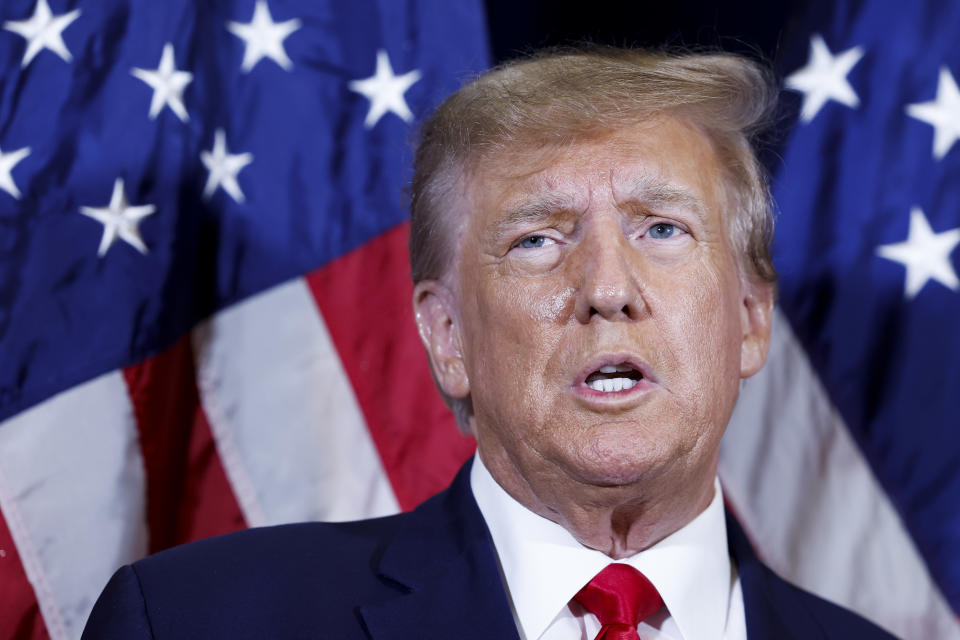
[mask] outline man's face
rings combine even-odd
[[[765,358],[769,325],[770,287],[760,286],[761,295],[741,277],[726,228],[721,170],[706,136],[678,118],[662,118],[547,152],[518,153],[484,162],[469,177],[457,264],[450,287],[455,309],[449,314],[460,368],[453,368],[452,396],[470,394],[474,415],[472,424],[483,459],[491,469],[511,468],[529,487],[561,478],[596,487],[629,484],[664,475],[683,482],[691,475],[713,481],[720,438],[735,405],[740,379],[757,371]],[[766,305],[759,317],[752,304]],[[515,496],[524,490],[505,485]]]

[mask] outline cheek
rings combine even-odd
[[[574,302],[574,289],[570,287],[558,286],[546,286],[541,288],[536,297],[529,300],[528,314],[531,322],[541,325],[564,325],[573,312]]]
[[[472,354],[474,374],[484,379],[483,384],[506,390],[512,395],[542,395],[546,370],[556,353],[562,330],[573,310],[573,291],[570,287],[552,286],[544,282],[517,282],[502,276],[479,288],[475,297],[477,322],[467,330],[474,339]]]
[[[722,270],[706,269],[687,277],[672,300],[673,309],[660,324],[661,331],[672,337],[667,342],[673,346],[673,359],[685,369],[684,384],[689,386],[688,391],[703,400],[722,400],[738,387],[740,355],[740,323],[737,305],[739,284]]]
[[[545,281],[519,281],[506,277],[501,277],[480,288],[476,297],[481,326],[476,328],[496,331],[499,337],[510,339],[514,345],[537,343],[549,335],[554,327],[562,326],[572,314],[574,303],[574,292],[572,288],[552,284]]]
[[[492,442],[499,442],[498,446],[514,452],[526,448],[523,442],[534,439],[548,412],[549,398],[545,374],[555,353],[565,311],[572,306],[572,294],[566,290],[532,286],[529,281],[517,282],[508,277],[501,277],[485,283],[476,289],[474,322],[468,333],[472,343],[469,350],[468,369],[477,421],[477,437],[489,448]]]

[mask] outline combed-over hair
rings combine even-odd
[[[478,77],[448,98],[422,126],[415,162],[411,203],[410,257],[413,282],[444,277],[456,253],[453,238],[459,188],[469,170],[495,154],[569,144],[666,114],[682,117],[702,131],[711,142],[725,173],[724,189],[728,208],[724,216],[733,247],[738,251],[742,276],[771,283],[777,279],[770,255],[773,227],[772,202],[764,170],[754,151],[757,136],[765,129],[774,109],[777,92],[770,71],[745,57],[724,53],[678,53],[650,50],[591,47],[576,49],[553,49],[506,63]],[[466,424],[468,405],[446,398],[462,426]]]

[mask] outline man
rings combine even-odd
[[[448,489],[409,515],[345,524],[305,524],[250,531],[180,547],[118,570],[94,609],[84,637],[523,638],[680,638],[684,640],[782,638],[890,638],[886,633],[852,614],[788,585],[758,562],[735,523],[725,518],[716,471],[720,439],[733,411],[741,380],[759,371],[767,355],[775,277],[769,258],[771,202],[749,140],[771,111],[775,92],[765,74],[752,63],[727,55],[665,55],[636,51],[554,52],[508,65],[480,78],[448,99],[424,127],[413,183],[411,249],[416,317],[436,382],[461,425],[477,437],[478,454]]]

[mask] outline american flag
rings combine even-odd
[[[417,120],[488,61],[483,10],[478,2],[430,0],[163,2],[8,0],[0,9],[0,550],[0,638],[77,638],[98,593],[117,566],[172,545],[248,526],[314,519],[348,520],[408,509],[442,487],[472,450],[433,390],[410,314],[404,187],[409,180],[410,138]],[[746,385],[723,452],[722,478],[727,496],[764,558],[788,578],[859,611],[906,637],[957,637],[958,535],[957,464],[949,401],[958,376],[948,357],[958,297],[942,267],[922,283],[899,263],[917,208],[927,221],[917,238],[945,238],[960,222],[945,171],[952,149],[931,141],[931,125],[906,107],[935,101],[942,67],[960,69],[950,21],[931,13],[913,22],[861,5],[837,13],[832,29],[806,33],[801,54],[818,49],[786,82],[819,108],[796,126],[779,179],[781,300],[770,364]],[[942,59],[912,49],[890,68],[890,33],[923,45],[940,32]],[[824,76],[825,52],[849,67],[842,76],[857,99],[841,98],[840,69]],[[910,197],[905,209],[878,194],[887,188]],[[928,349],[927,367],[895,361]],[[845,175],[876,170],[867,186]],[[905,419],[888,412],[902,394]]]
[[[473,448],[457,431],[432,386],[412,320],[406,249],[405,184],[409,181],[412,123],[487,63],[485,20],[479,2],[239,0],[219,3],[15,0],[0,8],[0,239],[0,595],[0,638],[77,638],[99,590],[118,565],[175,544],[248,526],[312,519],[352,519],[410,508],[445,484]]]
[[[960,98],[956,83],[960,73],[960,4],[926,1],[905,5],[887,0],[812,2],[784,52],[786,98],[798,115],[783,152],[774,191],[780,209],[774,258],[781,277],[772,353],[766,369],[746,384],[723,451],[721,478],[762,556],[781,573],[812,590],[851,607],[905,638],[959,638],[960,600],[960,288],[958,277],[960,226]]]

